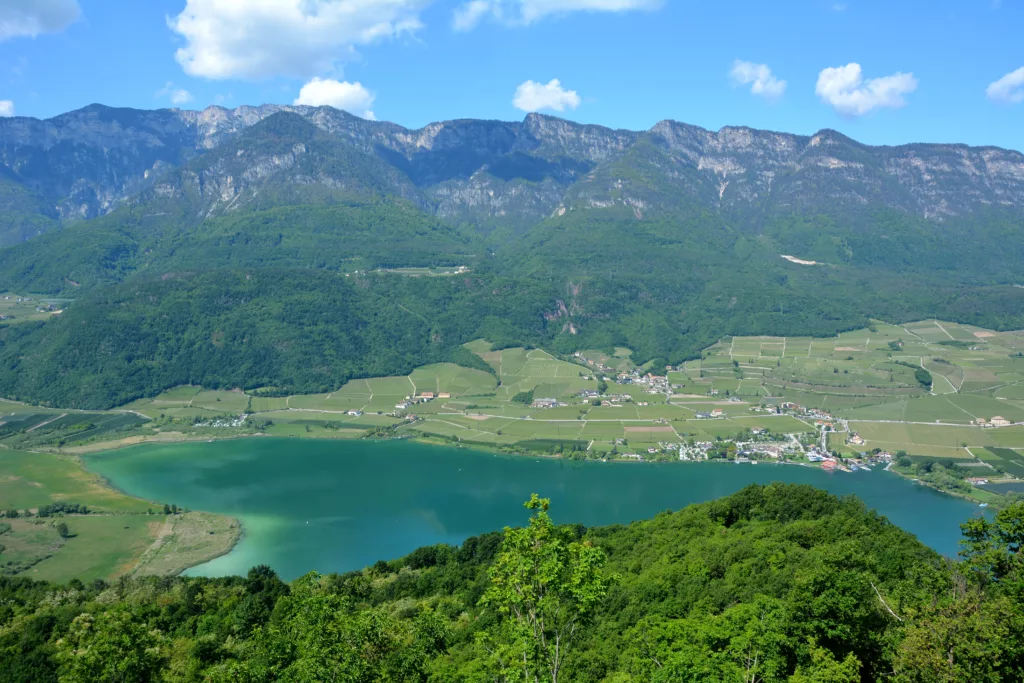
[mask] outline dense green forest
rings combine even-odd
[[[484,337],[498,346],[531,345],[563,353],[589,348],[629,347],[634,361],[682,362],[726,335],[827,336],[868,325],[871,318],[900,322],[934,317],[996,329],[1024,328],[1024,291],[1016,285],[1016,265],[1022,257],[1019,213],[1011,206],[969,203],[970,193],[960,195],[959,211],[933,221],[910,209],[914,200],[863,147],[838,137],[829,152],[861,165],[870,178],[857,181],[829,174],[816,162],[777,175],[769,195],[751,194],[756,172],[732,181],[747,193],[734,199],[661,133],[650,132],[600,165],[577,149],[556,154],[546,146],[488,156],[496,139],[457,140],[407,158],[377,143],[396,132],[389,128],[363,140],[323,129],[296,113],[280,112],[174,167],[107,215],[44,231],[41,203],[20,184],[0,178],[0,203],[8,207],[0,230],[33,238],[0,250],[0,290],[72,298],[61,317],[42,323],[0,327],[0,396],[64,407],[106,408],[189,381],[211,387],[274,387],[292,393],[334,390],[353,377],[400,374],[440,358],[475,364],[460,345]],[[373,272],[380,269],[465,266],[459,275],[435,277]],[[467,122],[474,134],[494,126]],[[458,184],[484,182],[472,191]],[[793,253],[805,263],[784,260]]]
[[[1008,507],[990,521],[978,517],[965,522],[962,560],[945,560],[853,498],[839,499],[805,485],[753,485],[731,496],[624,526],[585,529],[553,523],[547,499],[531,498],[529,525],[468,539],[460,546],[423,547],[407,556],[343,575],[309,574],[287,584],[266,567],[253,568],[245,578],[168,578],[57,586],[15,577],[0,578],[0,681],[553,681],[624,683],[632,681],[774,681],[834,683],[864,681],[1009,681],[1024,677],[1024,559],[1024,504]]]
[[[425,362],[450,361],[493,372],[483,361],[459,345],[480,332],[496,339],[536,338],[542,334],[543,318],[536,304],[536,286],[504,279],[496,292],[471,279],[435,278],[423,280],[399,277],[348,277],[316,270],[260,269],[252,272],[220,270],[137,281],[104,290],[104,294],[70,307],[59,319],[43,324],[22,324],[0,328],[0,382],[8,396],[59,406],[71,404],[93,408],[111,407],[182,383],[215,388],[285,387],[290,391],[330,391],[354,377],[406,374]]]

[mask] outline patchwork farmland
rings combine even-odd
[[[651,364],[636,367],[627,348],[589,349],[561,359],[541,349],[495,348],[483,339],[466,345],[492,372],[443,363],[418,368],[407,376],[355,379],[329,393],[285,396],[270,388],[246,391],[179,387],[88,419],[51,410],[19,406],[0,428],[18,447],[46,444],[49,431],[60,431],[59,449],[75,453],[152,439],[211,438],[258,432],[279,436],[313,438],[407,437],[517,452],[567,453],[584,458],[628,457],[677,459],[696,443],[715,450],[716,444],[749,440],[759,434],[807,454],[812,448],[850,458],[877,451],[980,467],[1013,476],[1024,473],[1024,332],[997,332],[933,319],[900,325],[881,323],[830,338],[731,337],[721,340],[694,359],[651,378]]]

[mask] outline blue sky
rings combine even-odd
[[[962,142],[1024,149],[1024,4],[1018,0],[932,0],[928,2],[803,0],[708,2],[670,0],[5,0],[0,3],[0,113],[45,118],[92,103],[146,108],[302,102],[339,105],[358,114],[416,127],[432,121],[463,117],[517,120],[532,108],[578,121],[643,130],[666,117],[711,128],[739,125],[801,133],[832,127],[865,143]]]

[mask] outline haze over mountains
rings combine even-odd
[[[622,204],[642,210],[660,200],[627,178],[613,177],[624,166],[648,166],[676,190],[721,211],[786,209],[810,202],[834,201],[851,206],[876,204],[934,220],[987,207],[1018,206],[1024,201],[1024,154],[993,147],[973,148],[962,145],[909,144],[897,147],[869,147],[828,129],[809,137],[727,126],[716,132],[666,119],[645,132],[614,130],[531,113],[521,122],[454,120],[411,130],[390,123],[365,120],[329,107],[279,106],[146,111],[93,105],[44,121],[20,117],[0,120],[4,211],[39,216],[36,232],[52,228],[56,223],[99,217],[161,183],[168,172],[234,141],[266,118],[293,114],[311,123],[322,134],[317,142],[344,144],[389,166],[377,189],[397,194],[442,219],[515,227],[520,230],[558,211]],[[230,175],[224,163],[207,168],[195,179],[214,213],[242,209],[254,198],[259,181],[276,172],[287,172],[307,150],[296,148],[290,154],[254,155],[231,168],[242,176]],[[343,188],[351,180],[342,173],[302,176],[297,173],[293,181]],[[24,225],[10,225],[2,240],[9,245],[33,235]]]
[[[399,373],[424,360],[462,356],[458,345],[475,338],[540,345],[562,351],[620,344],[634,349],[638,360],[680,361],[725,334],[830,334],[880,318],[896,321],[935,316],[995,327],[1024,327],[1021,226],[1024,221],[1024,155],[1006,149],[926,144],[870,148],[828,129],[809,137],[731,127],[715,132],[667,120],[644,132],[615,130],[532,114],[520,122],[457,120],[411,130],[324,107],[252,107],[146,111],[92,106],[45,121],[24,118],[0,119],[0,285],[9,291],[59,294],[75,300],[57,320],[0,330],[0,386],[7,395],[59,404],[107,406],[186,381],[211,386],[269,386],[283,391],[330,390],[354,375]],[[419,279],[360,275],[378,268],[466,265],[470,276]]]

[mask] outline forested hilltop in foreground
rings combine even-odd
[[[1009,681],[1024,677],[1024,610],[1022,604],[1024,504],[1005,509],[991,523],[977,517],[965,523],[963,561],[945,560],[853,498],[839,499],[805,485],[753,485],[731,496],[624,526],[586,529],[552,524],[546,499],[531,498],[529,526],[468,539],[461,547],[423,547],[407,557],[343,575],[309,574],[286,585],[266,566],[250,570],[248,577],[156,579],[58,586],[16,578],[0,577],[0,681],[554,681],[622,683],[633,681],[788,681],[792,683],[878,681]]]
[[[304,393],[332,392],[351,378],[407,374],[416,366],[440,360],[474,363],[459,345],[483,337],[501,346],[538,346],[562,353],[591,348],[629,347],[639,363],[656,358],[675,366],[726,335],[826,336],[867,325],[871,318],[897,322],[936,318],[1002,330],[1024,328],[1024,295],[1017,266],[1024,260],[1024,155],[1013,151],[952,145],[865,146],[827,129],[809,137],[730,126],[715,132],[667,120],[644,132],[619,131],[532,114],[519,123],[464,120],[436,123],[419,130],[360,119],[327,107],[247,107],[196,112],[113,109],[96,105],[46,121],[24,118],[0,119],[0,246],[0,292],[45,295],[55,314],[0,320],[0,394],[56,407],[107,408],[182,384]]]

